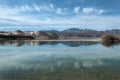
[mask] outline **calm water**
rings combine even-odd
[[[94,42],[49,42],[21,41],[0,41],[0,80],[120,80],[120,46],[118,45],[113,46],[106,44],[102,44]]]

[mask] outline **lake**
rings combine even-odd
[[[120,80],[120,45],[115,45],[103,44],[96,42],[49,42],[29,41],[0,41],[0,80]]]

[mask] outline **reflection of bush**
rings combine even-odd
[[[108,47],[115,45],[120,43],[120,38],[117,36],[105,34],[105,35],[102,36],[102,44]]]
[[[111,42],[107,41],[109,42],[105,41],[107,42],[103,41],[102,44],[107,47],[113,47],[111,46],[119,45],[120,43],[120,42],[117,41],[117,42],[112,41],[114,42]]]

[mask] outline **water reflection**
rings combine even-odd
[[[0,41],[0,45],[2,46],[9,45],[13,45],[18,47],[26,45],[47,45],[45,44],[53,45],[62,44],[72,47],[85,46],[94,45],[99,43],[97,42],[73,42],[75,41],[71,42],[57,42],[53,41],[55,42],[50,41],[52,42],[48,41],[50,42],[40,41],[29,41],[31,40],[27,41],[21,40],[22,41],[16,40],[7,40],[9,41],[5,40],[7,41]]]
[[[79,79],[86,80],[119,80],[120,78],[120,71],[119,66],[120,68],[119,59],[118,61],[116,60],[103,60],[102,62],[107,63],[106,65],[102,66],[98,66],[98,64],[101,65],[101,63],[100,61],[88,61],[90,60],[84,61],[76,61],[72,59],[65,60],[63,59],[64,60],[49,61],[33,63],[32,61],[31,63],[24,65],[19,65],[12,67],[6,68],[2,68],[0,72],[0,80],[81,80]],[[111,64],[112,62],[112,66]]]
[[[120,53],[119,55],[120,50],[120,46],[107,48],[108,47],[103,46],[99,43],[95,42],[50,42],[30,41],[0,41],[0,46],[1,44],[0,51],[0,80],[120,80],[120,68],[119,70],[120,64]],[[11,47],[12,45],[16,47]],[[36,46],[37,44],[37,48]]]
[[[72,41],[73,42],[69,41],[71,42],[67,41],[69,42],[63,42],[49,41],[50,42],[44,41],[37,41],[27,40],[29,41],[25,40],[6,40],[4,41],[0,41],[0,45],[2,46],[11,45],[18,47],[20,47],[26,45],[34,45],[32,46],[36,45],[40,46],[41,45],[52,45],[63,44],[67,46],[74,47],[83,46],[87,46],[92,45],[101,44],[107,47],[112,47],[120,44],[120,42],[100,42],[102,43],[96,42],[88,42],[90,41],[86,42],[80,41],[81,42],[77,41],[78,42]]]
[[[110,41],[112,42],[106,41],[102,42],[103,45],[107,47],[111,47],[115,46],[120,45],[120,42],[118,41],[112,41],[114,42]]]

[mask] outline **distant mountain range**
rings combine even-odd
[[[73,28],[69,28],[71,29],[67,29],[62,31],[53,30],[49,31],[43,31],[46,32],[56,33],[57,35],[69,37],[69,36],[73,36],[84,37],[100,37],[105,34],[116,35],[120,35],[120,29],[116,29],[101,31],[94,30],[86,29]]]
[[[87,29],[81,30],[83,29],[73,28],[69,28],[71,29],[62,30],[64,31],[51,30],[47,31],[49,30],[35,31],[19,31],[21,30],[11,31],[7,32],[3,31],[0,32],[0,39],[80,39],[82,37],[100,37],[105,34],[116,35],[120,35],[120,29],[107,30],[103,31],[91,30]]]

